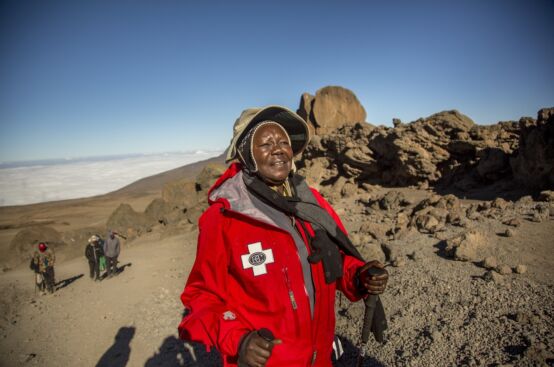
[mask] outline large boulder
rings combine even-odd
[[[297,112],[304,120],[308,122],[308,126],[310,131],[310,135],[313,136],[315,135],[315,130],[314,121],[315,119],[312,113],[313,102],[315,97],[308,93],[303,93],[301,97],[300,104]]]
[[[211,163],[212,164],[207,164],[197,176],[195,181],[196,183],[195,187],[197,191],[207,191],[215,182],[225,171],[227,167],[223,164]]]
[[[161,198],[155,198],[146,208],[144,212],[145,215],[152,220],[152,222],[156,223],[168,224],[168,217],[170,213],[174,210],[169,203]]]
[[[357,122],[364,122],[366,118],[366,112],[353,92],[345,88],[338,86],[328,86],[318,90],[314,98],[308,94],[303,94],[298,112],[300,116],[306,119],[311,125],[315,127],[315,131],[319,135],[327,134],[339,127],[348,124],[353,124]]]
[[[172,181],[165,184],[162,190],[162,197],[172,208],[186,208],[191,207],[198,203],[199,199],[199,195],[197,195],[196,182],[194,179],[184,179],[182,180]]]
[[[554,108],[546,108],[540,110],[536,121],[529,118],[523,118],[519,121],[521,132],[519,142],[519,151],[516,157],[512,158],[510,162],[513,172],[514,178],[522,185],[537,191],[554,188]]]
[[[14,266],[30,259],[37,248],[38,243],[43,242],[56,251],[67,246],[62,237],[62,234],[53,228],[48,226],[42,226],[33,226],[20,230],[10,242],[9,246],[11,255],[9,266]]]
[[[470,231],[459,235],[447,241],[446,250],[447,254],[456,260],[463,261],[476,261],[482,258],[481,252],[486,246],[487,242],[483,234],[477,231]]]
[[[142,234],[149,231],[153,225],[152,220],[143,213],[136,212],[129,204],[122,203],[112,213],[108,219],[106,225],[107,228],[115,231],[124,235],[129,239],[140,236]]]

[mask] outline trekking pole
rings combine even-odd
[[[369,335],[373,324],[373,317],[379,295],[369,294],[364,301],[365,305],[365,310],[363,323],[360,344],[358,347],[358,352],[357,367],[361,367],[366,354],[365,347],[369,339]],[[376,268],[370,268],[367,270],[370,276],[377,276],[382,275],[385,271],[384,269]],[[376,340],[382,343],[384,341],[380,338],[378,338],[382,340]]]

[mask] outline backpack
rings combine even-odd
[[[37,263],[35,263],[34,259],[35,258],[31,259],[30,265],[30,269],[37,273],[39,272],[39,268]]]
[[[106,269],[106,260],[105,256],[101,256],[99,259],[99,270],[102,271]]]

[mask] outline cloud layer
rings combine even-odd
[[[221,151],[199,152],[170,153],[106,158],[102,157],[42,163],[23,163],[18,166],[11,165],[0,168],[0,206],[19,205],[92,196],[103,194],[119,189],[139,179],[218,155]]]

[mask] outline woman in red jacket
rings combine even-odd
[[[235,123],[233,139],[228,150],[227,161],[236,160],[211,188],[208,195],[210,206],[199,219],[199,235],[196,259],[181,297],[186,309],[186,315],[179,326],[179,334],[182,339],[203,343],[220,351],[225,366],[330,366],[335,324],[334,301],[337,288],[353,302],[368,294],[381,294],[385,288],[389,275],[369,276],[365,270],[371,267],[384,267],[375,261],[364,264],[360,255],[348,239],[342,223],[332,208],[315,189],[309,188],[302,177],[294,173],[293,156],[300,154],[309,142],[309,130],[305,121],[291,110],[277,106],[244,110]]]

